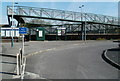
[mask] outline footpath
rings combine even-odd
[[[0,57],[2,60],[1,59],[2,72],[1,70],[2,75],[2,79],[12,79],[14,74],[15,76],[16,74],[15,70],[16,68],[16,56],[19,51],[20,45],[19,43],[14,43],[14,47],[11,47],[11,43],[2,43],[2,51],[0,55]]]
[[[114,48],[108,49],[104,52],[102,56],[104,60],[113,66],[120,70],[120,47],[116,48]]]

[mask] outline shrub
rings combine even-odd
[[[98,38],[95,40],[107,40],[104,38]]]

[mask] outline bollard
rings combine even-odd
[[[19,49],[19,54],[18,52],[16,57],[17,57],[16,61],[17,59],[17,71],[16,69],[17,76],[22,76],[22,72],[24,64],[23,66],[23,57],[22,48]]]
[[[20,75],[22,71],[21,68],[22,70],[22,63],[21,58],[21,54],[19,54],[20,58]]]
[[[17,55],[17,75],[22,77],[23,79],[23,73],[24,73],[23,69],[24,69],[23,56],[23,51],[21,47],[19,50],[19,53]]]
[[[20,61],[20,73],[21,75],[23,64],[23,59],[22,48],[19,49]]]
[[[23,65],[23,49],[21,47],[20,51],[21,57],[21,61]]]
[[[23,63],[23,57],[22,48],[20,48],[19,51],[19,53],[21,57],[21,66]]]
[[[20,53],[19,55],[19,62],[18,60],[19,68],[19,74],[21,74],[21,62],[20,64],[21,60]]]
[[[19,54],[17,54],[17,75],[20,75],[19,68]]]

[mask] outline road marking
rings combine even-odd
[[[42,50],[41,52],[41,50],[27,55],[25,56],[26,58],[33,55],[45,52],[51,51],[57,49],[55,48],[48,48],[50,49]]]
[[[78,44],[73,44],[76,45],[80,45]]]
[[[40,54],[42,51],[39,51]]]
[[[26,58],[33,55],[40,53],[46,52],[54,50],[58,49],[56,48],[58,47],[54,48],[50,48],[45,50],[40,51],[42,50],[38,51],[37,51],[33,53],[29,54],[25,56]],[[84,43],[80,44],[82,43],[78,43],[76,44],[71,44],[74,45],[79,45],[86,44]],[[85,47],[85,46],[84,45],[84,47]]]
[[[78,64],[77,71],[78,71],[82,74],[85,79],[89,79],[88,78],[85,72],[87,72],[87,68],[86,70],[83,66],[79,65]]]
[[[48,78],[44,78],[42,77],[38,74],[30,72],[25,72],[25,76],[30,76],[24,79],[46,79]]]
[[[80,70],[85,79],[89,79],[88,78],[84,71],[82,70]]]
[[[35,52],[35,54],[39,53],[40,52]]]

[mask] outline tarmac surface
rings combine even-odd
[[[16,70],[16,58],[10,57],[12,56],[16,56],[19,51],[20,48],[22,48],[22,42],[18,43],[14,43],[14,45],[15,46],[11,47],[11,43],[10,42],[8,43],[1,43],[0,47],[1,49],[0,54],[1,52],[0,57],[0,63],[1,61],[0,67],[1,65],[0,70],[1,68],[0,74],[2,77],[2,79],[12,79]],[[70,44],[77,43],[77,41],[73,42],[72,41],[70,42],[63,43],[63,41],[62,41],[58,43],[55,41],[50,42],[46,41],[31,41],[29,42],[25,42],[25,54],[23,55],[31,54],[35,52],[40,50],[42,51],[56,47],[57,47]],[[1,55],[3,54],[4,56]]]
[[[27,60],[25,72],[25,77],[23,78],[30,79],[44,78],[55,79],[117,79],[118,77],[118,70],[105,62],[101,57],[103,50],[115,47],[117,46],[117,44],[112,42],[113,41],[85,41],[87,42],[81,41],[32,41],[28,42],[25,42],[25,53],[24,55],[26,56]],[[7,57],[2,57],[2,71],[15,73],[14,72],[16,67],[15,62],[16,64],[16,60],[15,58]],[[22,43],[15,43],[14,47],[12,48],[11,49],[10,43],[3,43],[2,48],[2,53],[7,54],[11,54],[15,56],[18,52],[19,48],[23,47],[22,46]],[[2,78],[5,79],[9,79],[13,78],[13,75],[3,74],[2,73]]]
[[[56,45],[56,43],[62,46],[57,46],[59,47],[51,49],[41,52],[42,51],[37,51],[34,53],[27,56],[26,73],[27,71],[26,75],[29,75],[29,78],[37,78],[42,77],[40,78],[55,79],[118,79],[118,70],[112,66],[108,64],[103,60],[101,56],[103,52],[103,50],[110,48],[116,47],[118,45],[110,41],[88,41],[84,42],[75,42],[71,43],[65,42],[51,42],[51,44]],[[62,45],[60,44],[64,44]]]

